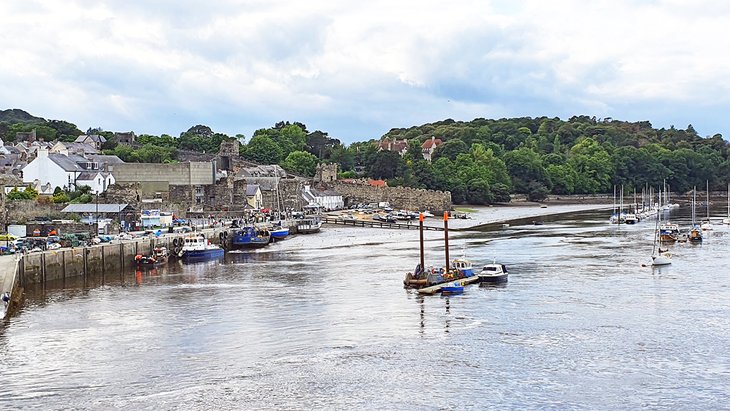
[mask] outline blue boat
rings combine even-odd
[[[197,236],[190,236],[185,238],[181,252],[180,252],[182,260],[187,263],[192,262],[196,262],[212,260],[220,258],[224,256],[224,250],[216,245],[210,243],[202,234]]]
[[[464,289],[464,284],[460,281],[454,281],[452,282],[447,284],[441,287],[441,291],[442,295],[446,295],[459,294],[463,293]]]
[[[247,226],[235,231],[232,237],[231,242],[232,247],[237,248],[258,248],[267,246],[271,240],[271,235],[267,229],[261,229],[251,226]]]
[[[273,229],[270,233],[272,238],[276,240],[280,240],[285,238],[288,236],[289,232],[289,228],[287,227],[281,227]]]

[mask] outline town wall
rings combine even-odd
[[[364,184],[337,182],[333,183],[333,189],[343,196],[346,206],[362,203],[384,202],[388,202],[393,208],[415,210],[428,210],[432,212],[450,210],[452,209],[451,193],[447,191],[446,192],[405,187],[375,187]]]
[[[111,172],[118,184],[142,182],[167,182],[171,185],[202,185],[213,184],[214,180],[214,168],[212,162],[189,162],[187,163],[172,163],[162,164],[140,163],[124,163],[114,164],[109,166]]]

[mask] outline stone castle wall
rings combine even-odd
[[[342,195],[346,206],[362,203],[384,202],[388,202],[392,208],[438,212],[452,209],[451,192],[446,192],[412,188],[406,187],[375,187],[367,185],[355,184],[340,182],[333,183],[333,189]]]

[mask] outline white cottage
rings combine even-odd
[[[93,193],[102,193],[114,182],[114,177],[109,173],[103,170],[99,160],[104,160],[112,162],[122,162],[117,156],[95,156],[98,158],[87,158],[76,155],[50,154],[46,148],[40,148],[37,157],[22,169],[23,181],[27,183],[39,183],[43,185],[50,184],[54,189],[58,187],[73,190],[82,185],[88,185]]]

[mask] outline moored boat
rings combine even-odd
[[[184,262],[195,262],[211,260],[220,258],[224,256],[224,250],[218,246],[212,243],[202,234],[195,236],[189,236],[184,238],[184,240],[180,255]]]
[[[319,232],[322,224],[321,220],[319,216],[312,216],[301,219],[297,221],[297,233],[302,234],[310,234]]]
[[[167,263],[169,256],[168,251],[166,247],[156,247],[150,255],[139,254],[135,256],[135,264],[139,267],[153,267],[161,265]]]
[[[481,283],[499,283],[508,281],[508,272],[506,266],[502,264],[493,263],[485,265],[482,270],[478,275],[479,281]]]
[[[659,229],[659,233],[660,241],[666,243],[673,243],[677,241],[680,233],[679,228],[677,224],[669,223],[665,223],[660,225]]]
[[[457,259],[452,262],[449,260],[448,233],[448,213],[444,212],[444,226],[445,252],[447,267],[436,269],[432,267],[425,268],[424,263],[423,218],[422,213],[419,217],[420,251],[420,261],[413,273],[407,273],[403,283],[406,288],[413,288],[417,289],[419,294],[434,294],[441,291],[455,281],[459,281],[460,285],[462,286],[476,282],[479,278],[474,275],[472,265],[468,260],[462,259]],[[453,266],[454,262],[458,263],[459,268]]]
[[[235,248],[259,248],[267,246],[270,242],[271,238],[271,234],[267,229],[250,226],[246,226],[234,231],[233,235],[231,238],[231,246]]]
[[[474,275],[472,262],[464,258],[461,258],[452,260],[452,268],[460,273],[462,277],[470,277]]]
[[[460,281],[455,281],[448,283],[441,287],[441,291],[442,295],[447,295],[460,294],[464,292],[464,284]]]
[[[281,240],[285,238],[289,235],[289,229],[288,227],[280,226],[275,226],[271,231],[270,229],[271,238],[275,240]]]

